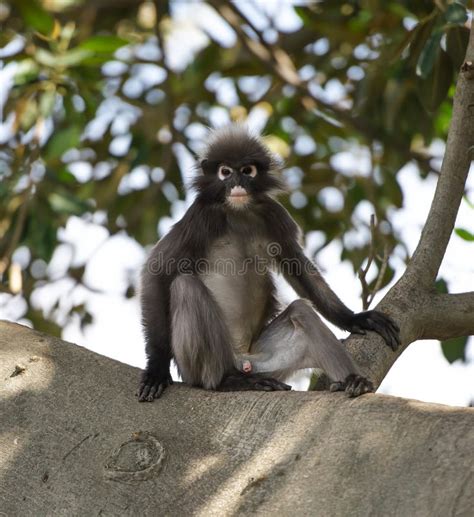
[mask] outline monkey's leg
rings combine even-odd
[[[265,374],[280,380],[284,380],[295,371],[302,368],[318,368],[324,371],[332,380],[331,391],[345,390],[350,396],[356,396],[373,390],[372,383],[360,375],[350,356],[341,343],[326,325],[321,320],[308,301],[300,299],[294,302],[274,320],[264,330],[252,347],[251,353],[240,356],[242,369],[251,370],[252,374]]]
[[[181,376],[184,382],[209,389],[218,389],[222,391],[261,390],[273,390],[290,389],[290,387],[274,379],[261,378],[263,376],[246,375],[237,370],[230,336],[221,311],[215,300],[205,285],[197,277],[184,275],[176,278],[171,285],[171,347]]]
[[[180,275],[172,282],[170,303],[171,317],[171,346],[178,370],[184,382],[209,389],[216,388],[226,373],[234,370],[234,358],[229,333],[222,314],[215,300],[200,279],[191,275]]]

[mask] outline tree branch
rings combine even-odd
[[[276,392],[218,393],[177,384],[167,389],[163,397],[152,404],[139,404],[133,395],[138,379],[138,369],[13,323],[0,322],[0,399],[2,431],[0,435],[0,500],[3,515],[273,515],[315,515],[323,499],[325,515],[470,515],[472,507],[472,445],[474,438],[474,410],[371,394],[353,400],[340,393]],[[11,378],[17,366],[24,371]],[[350,486],[341,498],[341,487]]]
[[[417,317],[422,332],[421,339],[433,339],[444,340],[461,336],[474,335],[474,292],[468,292],[457,294],[438,294],[431,296],[427,296],[426,302],[420,308]]]
[[[430,286],[435,280],[453,230],[460,203],[464,192],[464,188],[474,151],[474,24],[472,24],[470,38],[465,60],[459,74],[454,101],[451,125],[449,131],[445,154],[432,205],[417,248],[407,268],[406,276],[412,278],[416,277],[425,287]]]

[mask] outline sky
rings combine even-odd
[[[65,311],[73,305],[87,301],[89,309],[95,316],[94,323],[82,330],[77,319],[65,325],[62,338],[123,362],[140,367],[145,365],[144,344],[140,326],[139,304],[136,298],[125,300],[123,294],[130,278],[136,279],[147,252],[135,241],[123,233],[111,238],[100,224],[100,214],[96,214],[94,222],[71,217],[59,236],[62,243],[56,251],[49,267],[52,283],[36,291],[32,303],[46,310],[59,299],[61,308]],[[394,364],[378,391],[382,393],[453,405],[467,405],[474,400],[474,343],[471,337],[468,347],[468,362],[450,365],[443,356],[438,341],[429,340],[413,343]],[[398,175],[404,195],[404,206],[392,219],[394,227],[412,253],[415,248],[433,196],[436,180],[434,174],[422,181],[413,165],[407,165]],[[175,69],[181,69],[199,48],[207,44],[207,36],[199,29],[211,15],[207,6],[197,6],[178,2],[174,12],[175,22],[167,43],[173,61],[168,64]],[[348,263],[340,261],[340,244],[334,241],[317,255],[317,263],[328,282],[345,303],[354,310],[361,310],[360,285]],[[474,246],[453,234],[439,274],[447,280],[451,292],[474,291]],[[266,16],[272,16],[275,26],[282,31],[295,31],[301,22],[289,6],[289,2],[260,0],[254,3],[243,3],[242,7],[260,29],[267,30],[266,37],[272,39]],[[110,102],[102,108],[101,116],[87,130],[98,135],[106,117],[114,119],[116,135],[111,152],[117,156],[127,151],[127,130],[138,114],[132,110]],[[73,288],[71,281],[63,279],[64,265],[72,261],[72,265],[88,260],[85,279],[88,286],[98,289],[108,294],[91,293],[82,288]],[[167,196],[174,201],[170,216],[160,221],[159,229],[161,236],[180,218],[192,200],[192,195],[181,201],[170,185]],[[336,166],[342,171],[353,171],[356,166],[363,172],[365,161],[360,149],[338,154]],[[2,305],[0,295],[0,318],[22,321],[20,316],[26,307],[19,296],[6,305]],[[158,168],[151,170],[137,170],[120,189],[146,188],[149,174],[162,175],[163,171]],[[136,70],[136,81],[127,86],[132,97],[142,81],[154,80],[158,85],[162,80],[162,70],[156,69]],[[211,84],[223,105],[232,105],[232,90],[227,82],[216,76]],[[456,224],[474,233],[474,210],[463,200]],[[216,18],[213,35],[224,45],[233,45],[235,35]],[[87,162],[71,155],[72,171],[82,181],[89,179],[92,172]],[[188,184],[193,173],[191,156],[178,148],[184,185]],[[251,112],[247,123],[257,131],[263,130],[268,114],[258,109]],[[367,223],[371,213],[371,207],[361,202],[353,216]],[[306,250],[310,255],[320,241],[316,230],[306,236]],[[218,126],[228,122],[227,110],[215,110],[211,124]],[[398,278],[404,270],[403,260],[394,253],[390,260]],[[341,203],[339,192],[328,191],[322,194],[328,205]],[[294,387],[306,390],[308,378],[307,371],[294,379]],[[280,282],[281,294],[288,303],[296,297],[292,289]],[[472,169],[467,184],[468,196],[474,202],[474,179]],[[334,83],[324,93],[329,99],[339,96],[339,86]],[[441,158],[445,149],[443,142],[434,142],[431,151]],[[13,258],[20,263],[27,260],[27,249],[19,249]],[[194,127],[196,141],[206,137],[201,127]],[[119,65],[111,63],[104,72],[113,76]],[[12,72],[3,70],[0,74],[0,81],[6,81]],[[311,147],[314,143],[301,141],[298,145]],[[376,296],[375,303],[385,294],[386,288]],[[344,336],[342,332],[332,327],[337,336]]]

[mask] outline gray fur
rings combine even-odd
[[[263,253],[259,246],[258,240],[251,239],[235,234],[221,239],[214,244],[207,261],[208,270],[199,277],[212,294],[221,311],[230,334],[233,349],[236,354],[248,352],[253,341],[257,338],[270,317],[272,299],[274,288],[268,267],[262,267],[262,271],[257,272],[252,262],[258,257],[262,258]]]
[[[298,369],[307,368],[315,368],[323,370],[333,381],[344,381],[349,374],[357,373],[357,369],[353,362],[341,343],[331,331],[322,321],[312,307],[310,301],[299,299],[292,303],[274,320],[265,329],[252,347],[250,354],[245,354],[239,357],[240,361],[247,360],[252,363],[252,373],[263,373],[279,380],[285,380]]]
[[[261,373],[279,380],[284,380],[300,368],[317,368],[322,370],[334,381],[344,381],[349,374],[357,373],[356,367],[341,343],[319,317],[308,300],[299,298],[265,327],[275,312],[274,287],[270,273],[272,263],[268,253],[269,242],[264,237],[256,220],[252,220],[252,212],[234,212],[229,218],[230,233],[214,242],[205,263],[205,269],[197,276],[181,276],[176,278],[171,287],[172,347],[181,376],[185,382],[215,389],[224,374],[229,372],[234,364],[239,370],[243,360],[250,360],[253,373]],[[257,272],[247,261],[257,257],[268,264],[265,270]],[[314,287],[324,290],[326,285],[320,274],[310,275]],[[299,286],[290,275],[285,275],[292,285],[299,290]],[[252,228],[252,234],[248,234],[248,228]],[[328,294],[329,303],[333,298]]]
[[[202,386],[207,389],[215,389],[225,374],[231,371],[234,365],[234,357],[230,346],[231,340],[221,310],[203,283],[195,276],[182,275],[175,278],[171,286],[171,308],[172,322],[171,345],[182,380],[190,384]]]

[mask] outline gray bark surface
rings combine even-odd
[[[111,516],[221,515],[427,516],[473,516],[474,495],[474,409],[449,407],[372,394],[355,399],[323,392],[215,393],[176,385],[168,389],[160,401],[139,404],[133,395],[139,370],[13,323],[0,322],[0,516]]]

